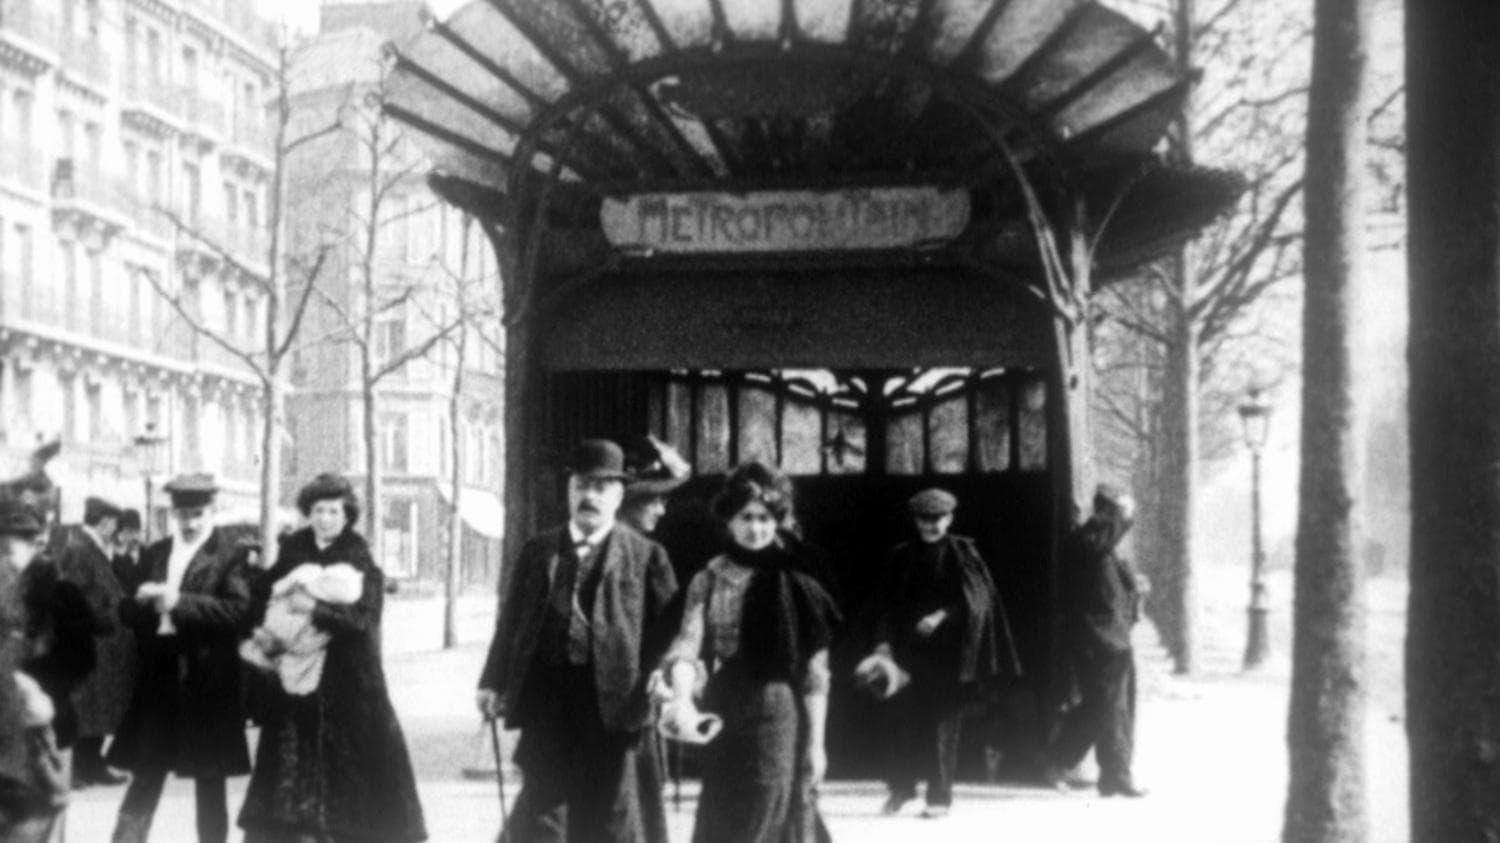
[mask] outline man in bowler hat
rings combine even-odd
[[[674,633],[665,613],[678,587],[665,549],[635,530],[618,528],[616,518],[626,479],[621,448],[609,440],[588,440],[579,445],[568,468],[568,521],[527,541],[511,571],[476,697],[485,718],[504,718],[508,726],[522,730],[514,757],[523,774],[523,786],[502,838],[511,843],[564,839],[573,843],[634,843],[651,839],[651,812],[662,812],[659,786],[639,780],[643,765],[637,762],[650,712],[645,683]]]
[[[139,582],[122,605],[121,618],[135,632],[140,654],[140,667],[131,701],[106,758],[110,764],[134,774],[122,802],[112,840],[116,843],[141,843],[147,839],[168,773],[195,779],[198,840],[202,843],[223,843],[228,835],[226,777],[250,772],[240,691],[241,669],[236,647],[251,603],[247,573],[232,554],[233,549],[212,526],[212,504],[218,488],[210,475],[192,474],[177,477],[165,486],[171,501],[174,534],[149,546],[141,557]]]
[[[1140,580],[1131,564],[1116,554],[1117,546],[1133,523],[1134,500],[1112,484],[1101,484],[1095,493],[1092,516],[1070,534],[1064,547],[1064,588],[1065,636],[1081,700],[1066,714],[1059,734],[1050,751],[1050,763],[1045,774],[1050,785],[1065,788],[1064,771],[1079,763],[1093,747],[1099,766],[1098,790],[1102,796],[1140,797],[1146,793],[1135,784],[1131,770],[1134,736],[1136,681],[1130,632],[1139,615]]]
[[[882,813],[895,814],[914,796],[918,778],[926,778],[924,817],[946,817],[951,807],[962,723],[966,707],[978,701],[999,681],[1020,676],[1021,665],[1004,607],[987,566],[972,539],[949,532],[958,500],[944,489],[930,488],[917,493],[907,501],[917,537],[894,548],[883,587],[874,638],[876,654],[890,657],[911,674],[911,685],[891,700],[898,721],[891,734],[894,743],[888,780],[889,794]]]
[[[56,563],[61,578],[76,585],[90,606],[96,625],[93,631],[97,664],[74,694],[78,717],[78,739],[74,749],[74,787],[123,783],[124,777],[110,771],[102,758],[103,743],[119,724],[133,687],[134,640],[119,620],[119,608],[125,594],[112,566],[111,554],[123,513],[115,504],[97,497],[86,498],[82,524],[69,529]]]

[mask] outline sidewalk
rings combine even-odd
[[[1012,786],[960,785],[953,814],[943,821],[920,820],[916,803],[897,819],[877,816],[884,789],[874,782],[832,782],[825,786],[822,806],[835,839],[847,843],[877,843],[935,838],[934,842],[1063,843],[1104,839],[1158,843],[1267,843],[1278,840],[1286,785],[1286,709],[1288,697],[1284,629],[1273,629],[1275,660],[1259,673],[1245,677],[1230,669],[1242,629],[1243,608],[1234,608],[1242,585],[1236,576],[1219,650],[1206,654],[1205,677],[1188,681],[1172,677],[1160,652],[1142,645],[1137,776],[1152,792],[1142,800],[1101,799],[1089,789],[1068,794]],[[393,601],[387,607],[387,674],[417,771],[431,840],[435,843],[487,843],[494,839],[501,815],[494,782],[465,780],[460,771],[490,752],[472,712],[473,686],[483,660],[488,621],[481,601],[463,605],[463,648],[447,652],[411,650],[426,638],[434,607]],[[1399,843],[1406,838],[1405,737],[1398,713],[1371,700],[1367,740],[1371,843]],[[107,842],[123,787],[78,792],[69,813],[68,843]],[[191,843],[194,838],[191,783],[170,781],[152,841]],[[673,811],[669,787],[668,808],[674,843],[690,840],[695,788],[686,785],[680,810]],[[1374,608],[1397,605],[1403,593],[1373,594]],[[1285,624],[1289,594],[1281,590],[1273,620]],[[238,808],[247,779],[231,782],[231,811]],[[514,804],[516,775],[507,775],[509,804]],[[1372,648],[1372,663],[1394,656]]]

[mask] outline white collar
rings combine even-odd
[[[586,542],[592,547],[597,547],[602,543],[614,526],[614,522],[612,521],[590,534],[585,535],[570,518],[568,525],[568,530],[572,541],[574,545]]]

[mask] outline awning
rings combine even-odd
[[[498,495],[490,491],[465,486],[459,498],[459,517],[472,530],[482,536],[493,539],[502,538],[504,531],[504,507]],[[438,489],[441,496],[450,506],[453,497],[450,484],[438,483]]]
[[[595,217],[600,198],[649,187],[868,182],[897,177],[951,180],[977,187],[1008,178],[997,144],[1002,141],[1023,162],[1059,164],[1100,192],[1123,191],[1141,181],[1115,164],[1159,160],[1159,146],[1196,77],[1181,73],[1154,33],[1100,4],[1083,0],[473,0],[398,50],[385,106],[389,113],[417,130],[451,188],[444,195],[473,199],[470,210],[505,223],[519,192],[546,181],[550,209],[585,220]],[[1186,189],[1181,203],[1156,209],[1156,223],[1189,231],[1234,201],[1234,191]],[[1171,179],[1225,184],[1222,175],[1188,168]],[[1120,241],[1101,248],[1123,256],[1141,243]]]

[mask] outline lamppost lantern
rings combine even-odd
[[[147,422],[142,433],[134,437],[132,443],[136,450],[145,488],[145,510],[143,514],[143,539],[149,542],[152,536],[152,527],[156,520],[152,502],[153,476],[160,471],[159,460],[167,441],[167,437],[158,433],[155,422]]]
[[[1237,408],[1243,427],[1244,440],[1252,459],[1252,510],[1251,525],[1252,533],[1250,595],[1248,611],[1248,632],[1243,664],[1247,670],[1257,667],[1264,662],[1268,654],[1267,617],[1269,610],[1264,574],[1265,560],[1261,520],[1261,456],[1267,440],[1272,407],[1262,399],[1262,389],[1252,386],[1248,391],[1247,400]]]
[[[1271,405],[1263,400],[1261,388],[1253,387],[1248,390],[1246,401],[1238,406],[1238,411],[1242,424],[1244,440],[1247,447],[1252,453],[1259,453],[1265,445],[1269,434],[1269,425],[1272,409]]]

